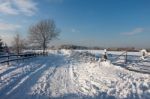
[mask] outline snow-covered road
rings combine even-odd
[[[150,74],[143,74],[130,71],[118,66],[116,66],[107,61],[108,62],[104,62],[98,63],[100,62],[92,60],[93,56],[87,55],[82,54],[78,52],[73,53],[69,52],[67,53],[59,54],[54,53],[44,57],[38,57],[28,60],[18,62],[20,63],[13,64],[10,66],[4,65],[0,66],[0,99],[57,99],[81,99],[86,98],[93,99],[97,98],[98,99],[113,99],[117,98],[142,99],[150,99]]]
[[[61,56],[51,55],[47,57],[39,57],[35,59],[32,59],[28,61],[27,60],[24,62],[20,62],[19,64],[15,65],[10,68],[11,67],[4,66],[2,67],[6,70],[2,72],[1,75],[0,80],[1,78],[0,85],[0,98],[5,99],[5,98],[7,99],[11,97],[13,99],[19,99],[19,97],[27,99],[26,98],[26,97],[28,98],[32,96],[33,95],[28,95],[28,93],[27,93],[34,84],[38,82],[35,82],[39,79],[44,71],[49,70],[49,72],[54,73],[54,72],[60,63],[60,62],[64,62],[63,59],[65,59]]]

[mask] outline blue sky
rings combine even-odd
[[[28,27],[34,24],[40,20],[50,18],[55,20],[57,27],[61,29],[61,32],[58,40],[53,41],[50,45],[59,44],[73,44],[90,46],[113,47],[144,47],[148,48],[149,47],[150,38],[149,40],[150,34],[150,5],[150,0],[0,0],[0,35],[6,42],[10,44],[13,36],[17,31],[20,32],[23,37],[27,37],[28,33]]]

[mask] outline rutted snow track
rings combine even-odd
[[[68,69],[69,67],[68,60],[64,60],[62,61],[61,61],[57,63],[56,64],[56,68],[50,68],[44,72],[35,85],[32,87],[31,92],[32,94],[37,96],[39,97],[43,95],[51,97],[51,96],[56,97],[60,95],[62,95],[66,93],[66,94],[70,92],[71,92],[73,87],[72,86],[71,79],[69,75],[70,75],[69,73],[69,69]],[[60,65],[61,63],[61,67]]]
[[[69,52],[66,54],[51,54],[48,56],[43,57],[39,57],[12,67],[13,68],[7,67],[10,69],[4,68],[6,69],[0,72],[0,99],[63,99],[80,99],[85,98],[92,99],[90,98],[107,99],[121,98],[138,99],[150,99],[150,75],[146,74],[137,73],[129,71],[117,66],[115,66],[108,62],[104,62],[100,63],[96,61],[90,61],[95,58],[91,54],[74,52],[74,53]]]
[[[35,60],[30,61],[30,62],[23,65],[20,65],[18,68],[14,67],[15,68],[9,71],[8,72],[7,71],[2,72],[2,74],[0,84],[0,99],[7,99],[11,97],[11,99],[15,99],[20,97],[23,98],[22,96],[24,96],[24,98],[28,97],[32,97],[30,95],[26,96],[27,95],[23,93],[25,92],[26,94],[29,90],[32,84],[36,83],[35,80],[36,79],[37,81],[39,76],[40,77],[42,72],[46,71],[47,69],[49,70],[48,72],[52,71],[51,76],[56,71],[57,65],[56,60],[60,65],[59,61],[63,61],[63,56],[60,56],[52,55],[48,57],[42,57],[38,58]],[[7,73],[6,75],[4,72],[7,72]]]

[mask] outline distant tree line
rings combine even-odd
[[[88,47],[81,46],[73,45],[62,45],[58,48],[61,49],[88,49]]]
[[[60,49],[71,49],[84,50],[103,50],[105,48],[99,47],[95,47],[97,46],[93,47],[82,46],[74,45],[69,44],[71,45],[67,44],[69,45],[65,44],[67,45],[62,45],[57,48]]]
[[[96,47],[89,47],[83,46],[73,45],[67,44],[69,45],[65,44],[67,45],[62,45],[57,48],[60,49],[70,49],[74,50],[72,49],[77,50],[100,50],[107,49],[109,51],[122,51],[135,52],[139,52],[140,49],[139,49],[132,47],[124,47],[116,48],[118,47],[114,48],[112,46],[112,48],[98,47],[94,46]],[[149,52],[150,52],[150,49],[145,49]]]
[[[119,48],[109,48],[106,50],[111,51],[123,51],[134,52],[138,52],[140,50],[133,47],[121,47]]]

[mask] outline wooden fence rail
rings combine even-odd
[[[0,64],[5,63],[7,63],[9,65],[10,62],[12,61],[16,61],[20,60],[27,59],[37,56],[39,54],[33,53],[27,53],[29,54],[25,54],[13,55],[15,54],[10,55],[6,55],[0,56]]]

